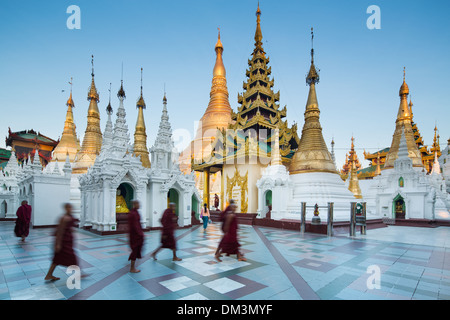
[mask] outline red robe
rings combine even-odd
[[[52,262],[57,265],[68,266],[74,265],[78,265],[78,260],[74,252],[73,247],[73,240],[72,227],[74,226],[76,219],[70,216],[71,220],[66,225],[63,231],[62,240],[62,245],[60,251],[54,253],[54,257]]]
[[[227,206],[224,211],[221,212],[220,216],[220,220],[222,223],[222,224],[221,228],[224,233],[224,229],[227,215],[232,212],[230,206]],[[222,237],[221,241],[220,241],[218,246],[218,250],[222,248],[223,240],[224,242],[224,237]]]
[[[166,209],[163,214],[162,218],[161,219],[162,227],[162,231],[161,240],[162,248],[176,249],[176,241],[174,236],[174,232],[176,228],[177,224],[177,219],[178,219],[174,212],[170,209]]]
[[[132,251],[130,255],[128,260],[132,260],[133,261],[137,259],[137,258],[142,259],[141,252],[144,242],[144,235],[140,221],[140,215],[137,209],[133,209],[126,215],[128,216],[129,236],[129,241],[130,247]]]
[[[230,254],[238,254],[240,245],[237,238],[237,233],[238,227],[237,218],[235,214],[231,219],[230,224],[228,230],[225,234],[220,244],[223,253]]]
[[[19,237],[27,237],[29,234],[29,227],[31,219],[31,215],[32,209],[30,205],[26,204],[24,204],[19,207],[16,213],[17,216],[16,223],[14,231],[16,236]]]

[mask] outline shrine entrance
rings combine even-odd
[[[267,190],[265,194],[265,202],[266,214],[265,218],[271,219],[272,203],[272,192],[271,190]]]
[[[200,206],[199,206],[200,204],[195,194],[192,195],[191,204],[191,214],[194,215],[195,219],[200,220]]]
[[[167,209],[169,205],[169,203],[175,203],[176,207],[175,209],[175,213],[178,217],[179,215],[179,194],[177,190],[173,188],[170,188],[167,194]]]
[[[134,195],[134,191],[131,185],[127,183],[121,183],[117,189],[116,194],[116,213],[127,213],[132,209],[132,205],[131,202],[133,199]]]
[[[395,218],[398,219],[405,219],[406,213],[405,202],[402,196],[400,195],[398,195],[393,201],[393,209],[395,214]]]

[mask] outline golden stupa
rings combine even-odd
[[[87,172],[87,169],[94,164],[96,157],[100,152],[102,144],[102,134],[100,126],[100,113],[98,108],[99,96],[95,85],[94,78],[93,55],[92,58],[92,74],[91,72],[92,79],[90,88],[88,94],[88,101],[90,101],[88,110],[87,121],[87,125],[81,148],[75,159],[74,173],[83,173]]]
[[[311,64],[309,72],[307,76],[306,81],[310,88],[304,115],[305,122],[302,131],[302,133],[298,148],[293,157],[289,167],[290,174],[296,174],[308,172],[321,172],[338,173],[334,164],[331,153],[328,150],[322,134],[322,128],[319,120],[320,114],[315,87],[315,84],[319,82],[319,75],[314,63],[314,49],[311,49]],[[313,31],[311,28],[312,40],[313,38]]]
[[[398,152],[402,131],[404,131],[409,157],[412,161],[414,167],[423,167],[421,154],[415,140],[412,124],[412,115],[410,106],[408,104],[407,97],[410,92],[405,80],[405,69],[404,71],[403,82],[399,91],[400,101],[396,122],[396,126],[393,137],[390,149],[387,155],[383,170],[395,167],[394,166],[394,162],[398,156]]]
[[[216,60],[213,70],[212,86],[211,87],[209,104],[204,114],[200,120],[195,137],[184,151],[180,154],[180,169],[186,173],[191,173],[191,162],[193,158],[197,162],[201,162],[205,158],[209,158],[211,151],[211,145],[215,138],[218,130],[226,129],[231,121],[232,110],[230,106],[226,77],[226,72],[222,56],[224,49],[220,37],[220,29],[217,42],[215,46]]]
[[[68,106],[65,120],[64,129],[60,140],[58,144],[53,151],[52,160],[55,161],[65,161],[68,154],[70,162],[74,161],[77,153],[80,149],[80,145],[76,133],[76,126],[74,122],[73,109],[75,106],[74,102],[72,98],[72,79],[70,80],[71,87],[70,96],[66,104]]]
[[[138,115],[136,124],[135,128],[134,139],[134,150],[133,152],[134,156],[140,157],[143,167],[148,168],[151,166],[149,158],[149,152],[147,146],[147,141],[146,128],[145,124],[143,111],[146,107],[146,105],[143,96],[142,77],[142,73],[143,69],[141,67],[141,90],[140,97],[136,105],[138,109]]]

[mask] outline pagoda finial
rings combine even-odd
[[[311,28],[311,64],[309,72],[306,78],[306,83],[309,85],[314,84],[319,82],[319,73],[318,75],[319,70],[317,69],[316,68],[314,64],[314,51],[313,44],[314,34],[312,26]]]
[[[111,87],[112,83],[110,83],[109,94],[109,101],[108,105],[106,109],[108,115],[111,115],[113,111],[112,107],[111,106]]]
[[[68,100],[66,104],[68,106],[73,107],[71,108],[75,107],[72,97],[72,89],[73,79],[72,76],[69,83],[70,85],[70,95]]]
[[[215,47],[216,53],[218,49],[222,49],[223,52],[223,46],[221,42],[220,33],[220,27],[216,28],[218,29],[218,39],[216,44]]]
[[[145,109],[146,107],[145,100],[144,102],[143,95],[143,69],[141,66],[141,80],[140,93],[140,97],[137,103],[137,106],[138,108],[141,107]]]
[[[88,96],[88,100],[97,100],[95,101],[99,102],[99,95],[96,89],[95,83],[94,80],[94,55],[91,55],[91,62],[92,68],[91,75],[92,77],[91,86],[89,90]]]
[[[91,76],[94,77],[94,55],[91,55],[91,59],[92,71]]]
[[[400,90],[399,95],[401,96],[410,94],[409,93],[409,88],[407,84],[406,83],[406,67],[404,67],[403,72],[403,82],[401,87]]]
[[[314,63],[314,48],[313,44],[314,36],[313,27],[311,27],[311,63]]]
[[[166,86],[164,82],[164,93],[163,100],[163,104],[167,104],[166,91]]]
[[[125,90],[124,92],[123,85],[123,62],[122,62],[121,79],[121,85],[119,90],[117,94],[117,97],[120,99],[125,99],[126,97]]]
[[[255,34],[255,41],[257,44],[261,44],[262,39],[262,37],[263,39],[260,25],[261,15],[261,11],[259,5],[259,0],[258,3],[258,7],[256,12],[257,20],[257,26]]]

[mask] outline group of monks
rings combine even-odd
[[[54,254],[51,265],[44,280],[53,281],[61,279],[54,276],[53,273],[57,265],[67,266],[78,265],[78,260],[74,252],[73,241],[74,240],[72,230],[75,225],[77,220],[72,216],[72,205],[68,202],[64,206],[65,213],[61,217],[55,231]],[[223,236],[215,253],[215,258],[219,263],[223,254],[229,255],[236,254],[239,261],[247,261],[239,250],[240,246],[237,235],[238,223],[235,212],[237,207],[232,199],[229,206],[222,212],[220,218],[222,225]],[[131,250],[128,260],[130,261],[130,273],[137,273],[141,271],[136,268],[136,260],[142,258],[142,251],[144,244],[144,233],[140,221],[140,215],[138,211],[140,207],[139,201],[133,199],[132,204],[132,208],[128,214],[128,231],[129,243]],[[151,253],[151,257],[156,260],[156,256],[159,251],[164,248],[172,249],[174,262],[183,260],[176,255],[177,248],[175,234],[178,218],[175,212],[176,204],[170,203],[168,207],[164,212],[160,220],[162,225],[161,239],[161,243],[159,247]],[[32,207],[24,200],[16,212],[17,217],[14,231],[16,236],[21,238],[23,243],[29,234]]]

